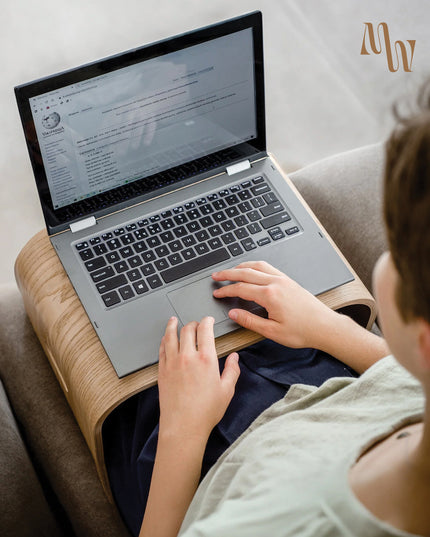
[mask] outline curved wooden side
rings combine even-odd
[[[107,495],[111,498],[109,485],[104,462],[102,436],[102,425],[108,414],[124,400],[156,383],[158,366],[154,365],[121,379],[116,374],[49,240],[46,231],[41,231],[32,238],[20,252],[15,265],[15,273],[28,315],[80,427],[95,461],[99,475]],[[370,328],[376,317],[375,301],[346,261],[348,266],[356,277],[354,281],[323,294],[319,298],[331,308],[338,309],[354,305],[362,309],[359,317],[367,319],[363,324]],[[257,334],[242,329],[217,339],[217,352],[220,357],[261,340]],[[291,186],[295,189],[290,180],[285,177]]]

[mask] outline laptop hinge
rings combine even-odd
[[[228,175],[230,176],[243,171],[250,169],[251,165],[250,161],[249,160],[245,160],[227,167],[226,170]]]
[[[95,225],[96,225],[96,220],[94,216],[90,217],[79,221],[78,222],[74,222],[70,224],[70,229],[73,233],[86,229]]]

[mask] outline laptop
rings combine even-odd
[[[215,319],[214,329],[216,338],[239,328],[228,316],[230,307],[244,307],[263,315],[259,305],[234,299],[214,299],[212,272],[250,260],[266,260],[316,295],[353,280],[353,276],[277,169],[266,150],[263,59],[262,13],[254,12],[129,51],[16,87],[15,93],[49,238],[119,378],[158,362],[158,349],[168,318],[177,315],[180,326],[211,314]]]

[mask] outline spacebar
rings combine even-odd
[[[221,248],[219,249],[192,260],[159,272],[165,283],[169,283],[183,277],[231,258],[226,248]]]

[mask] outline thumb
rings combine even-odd
[[[230,399],[232,398],[235,390],[235,386],[239,377],[240,373],[240,368],[238,363],[239,355],[235,352],[227,357],[221,377],[221,382],[224,388],[227,392]]]
[[[247,329],[255,332],[267,337],[265,332],[267,327],[268,320],[242,309],[233,309],[229,311],[229,317],[238,324],[243,327]]]

